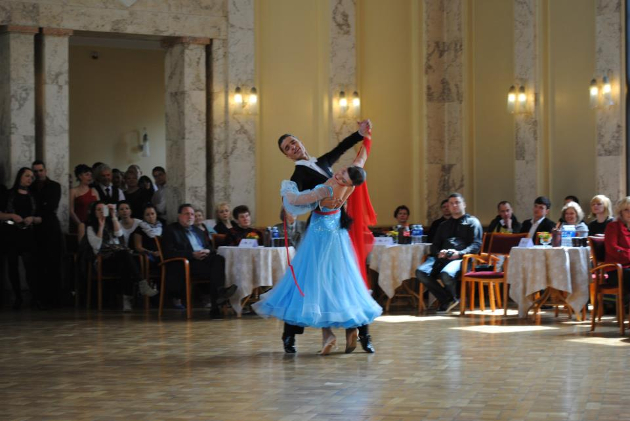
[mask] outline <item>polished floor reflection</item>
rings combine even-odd
[[[326,358],[316,355],[322,336],[313,328],[298,339],[298,355],[285,355],[280,347],[281,322],[249,316],[216,321],[206,320],[203,313],[196,313],[193,322],[186,322],[181,314],[170,312],[161,323],[153,313],[28,312],[0,312],[0,420],[375,420],[630,420],[630,363],[630,339],[620,337],[612,320],[590,333],[588,324],[571,322],[547,313],[535,322],[487,314],[417,317],[412,314],[386,315],[371,326],[377,353],[370,356],[359,349],[350,355],[342,354],[343,332],[337,331],[341,349]]]

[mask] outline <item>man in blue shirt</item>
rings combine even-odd
[[[180,257],[188,258],[191,277],[211,280],[212,282],[200,284],[208,287],[206,292],[210,295],[212,308],[210,314],[211,318],[221,318],[218,305],[226,301],[236,290],[236,285],[232,285],[228,288],[224,288],[224,259],[214,251],[201,230],[194,226],[194,210],[191,204],[181,204],[178,209],[178,221],[169,225],[164,229],[162,241],[163,254],[165,259]],[[185,295],[185,275],[183,266],[179,261],[169,264],[167,272],[167,289],[176,300]]]

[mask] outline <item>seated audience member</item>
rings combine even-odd
[[[181,204],[178,210],[178,222],[169,225],[164,229],[162,239],[163,254],[166,259],[180,257],[188,258],[191,276],[213,280],[208,284],[201,284],[200,287],[207,287],[210,295],[211,308],[210,317],[215,318],[221,318],[218,305],[236,292],[236,286],[232,285],[227,289],[223,287],[224,279],[224,269],[223,258],[214,252],[211,245],[200,230],[194,226],[195,217],[192,205],[188,204]],[[169,264],[167,272],[167,287],[174,299],[174,306],[181,308],[181,298],[185,293],[185,287],[184,266],[176,262]]]
[[[139,187],[143,189],[150,190],[151,192],[151,196],[153,196],[153,194],[156,189],[154,185],[152,180],[147,176],[144,175],[139,178]]]
[[[146,205],[151,202],[151,199],[153,195],[153,190],[151,190],[140,188],[136,171],[129,171],[125,173],[125,181],[128,189],[125,191],[126,201],[129,202],[133,216],[137,217],[141,215]]]
[[[578,204],[579,205],[580,204],[579,200],[576,196],[572,195],[569,195],[564,198],[564,203],[565,205],[570,202],[574,202]],[[562,216],[559,219],[559,223],[562,224],[565,222]]]
[[[613,220],[612,215],[612,205],[610,199],[604,195],[597,195],[592,198],[590,203],[591,211],[590,218],[595,218],[590,222],[588,223],[589,235],[603,235],[608,224]]]
[[[80,242],[85,232],[85,225],[87,222],[90,206],[94,202],[100,199],[96,190],[90,186],[93,181],[91,168],[84,164],[80,164],[75,167],[74,172],[76,178],[79,183],[77,187],[70,189],[69,194],[69,208],[70,218],[73,223],[71,226],[71,232],[78,232],[78,241]]]
[[[103,259],[104,270],[115,271],[122,282],[123,304],[123,311],[131,311],[132,307],[134,283],[138,283],[140,293],[147,296],[153,296],[157,294],[157,290],[151,288],[146,280],[142,279],[139,270],[127,248],[122,244],[120,239],[123,235],[123,231],[117,218],[115,205],[98,201],[93,203],[88,220],[86,232],[87,240],[95,256],[100,255]]]
[[[511,205],[508,201],[502,201],[498,203],[497,207],[499,215],[491,222],[488,228],[488,233],[520,233],[521,228],[521,224],[513,213]]]
[[[588,229],[587,225],[583,222],[584,214],[579,204],[572,202],[568,202],[563,206],[561,213],[561,219],[565,222],[557,224],[556,228],[560,229],[563,225],[574,225],[576,232],[581,232],[588,233]]]
[[[34,180],[34,174],[30,168],[23,167],[18,172],[12,188],[3,195],[0,204],[0,235],[8,265],[8,275],[14,295],[13,310],[19,310],[23,302],[21,284],[19,272],[19,258],[21,257],[24,265],[27,282],[37,306],[46,298],[42,296],[41,281],[37,275],[37,266],[40,258],[37,254],[34,226],[42,223],[42,219],[38,214],[35,197],[30,193],[29,189]]]
[[[132,234],[136,231],[140,224],[141,220],[132,217],[132,211],[129,202],[125,200],[118,203],[117,205],[117,209],[119,220],[120,225],[122,230],[123,245],[129,248],[133,249],[134,243],[130,241]]]
[[[289,213],[285,212],[284,208],[281,209],[280,218],[283,222],[286,216],[286,221],[287,237],[289,241],[289,245],[293,246],[297,249],[301,241],[306,230],[306,222],[297,220],[296,217]],[[284,237],[284,222],[281,223],[274,226],[277,228],[280,233],[280,237]]]
[[[256,237],[259,245],[263,245],[264,238],[262,232],[251,227],[251,216],[248,207],[244,205],[241,205],[234,208],[232,214],[237,224],[231,228],[228,233],[225,240],[225,245],[230,246],[238,246],[242,239]]]
[[[400,205],[395,209],[394,213],[394,217],[397,221],[396,224],[405,227],[405,226],[409,226],[408,220],[410,215],[410,212],[408,207],[404,205]]]
[[[169,223],[177,222],[177,210],[178,208],[177,193],[172,185],[167,184],[167,174],[164,168],[158,166],[153,169],[152,174],[154,178],[157,189],[154,193],[152,198],[152,202],[155,206],[158,212],[158,218]]]
[[[139,253],[146,254],[151,262],[158,262],[159,258],[159,254],[155,238],[157,237],[161,237],[163,229],[162,223],[157,218],[157,212],[153,204],[148,204],[143,211],[143,219],[140,223],[138,228],[133,234],[134,249]]]
[[[465,254],[475,254],[480,251],[482,240],[482,226],[477,218],[465,213],[466,206],[463,196],[458,193],[454,193],[449,196],[448,201],[451,217],[438,226],[432,245],[430,255],[424,263],[417,268],[416,277],[437,299],[440,303],[440,310],[448,312],[452,310],[459,304],[457,283],[461,270],[462,259]]]
[[[551,206],[551,203],[547,197],[541,196],[535,199],[533,210],[533,218],[524,221],[521,227],[521,233],[528,233],[527,238],[531,238],[534,243],[536,243],[538,232],[551,232],[557,225],[547,217]]]
[[[125,200],[125,196],[122,190],[112,184],[112,170],[107,164],[100,164],[93,173],[96,183],[94,186],[99,195],[99,200],[100,200],[108,204],[115,204],[120,201]]]
[[[616,219],[607,224],[605,232],[605,263],[617,263],[622,265],[623,269],[623,278],[624,302],[627,302],[628,291],[630,293],[630,196],[621,199],[617,204],[615,212]],[[609,269],[607,283],[608,285],[613,286],[618,285],[617,271]]]
[[[209,242],[211,242],[212,234],[216,234],[215,230],[207,224],[203,211],[200,209],[195,209],[195,221],[194,225],[202,231]]]
[[[126,185],[124,179],[124,174],[119,169],[115,168],[112,171],[112,185],[117,188],[123,191],[127,190],[126,189]]]
[[[447,220],[451,218],[451,215],[447,198],[441,202],[440,207],[442,215],[439,219],[433,221],[429,228],[427,236],[427,242],[432,243],[436,232],[440,224]]]
[[[216,214],[215,212],[217,224],[213,227],[215,231],[220,234],[228,234],[230,230],[236,223],[230,218],[232,217],[229,204],[225,203],[219,203],[216,208]]]

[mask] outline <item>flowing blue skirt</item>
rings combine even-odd
[[[260,301],[252,306],[257,314],[264,317],[273,316],[292,325],[308,327],[330,327],[351,328],[369,324],[382,313],[382,309],[371,296],[358,269],[355,256],[347,230],[339,228],[340,212],[332,214],[312,213],[310,225],[295,257],[292,262],[297,280],[305,296],[300,294],[289,268],[280,282],[271,290],[263,295]]]

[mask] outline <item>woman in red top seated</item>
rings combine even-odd
[[[615,212],[617,219],[611,222],[606,226],[605,235],[605,250],[606,254],[605,263],[620,263],[623,267],[623,286],[625,293],[630,292],[630,196],[622,199],[617,203]],[[617,273],[615,270],[608,273],[608,284],[613,285],[618,285]]]

